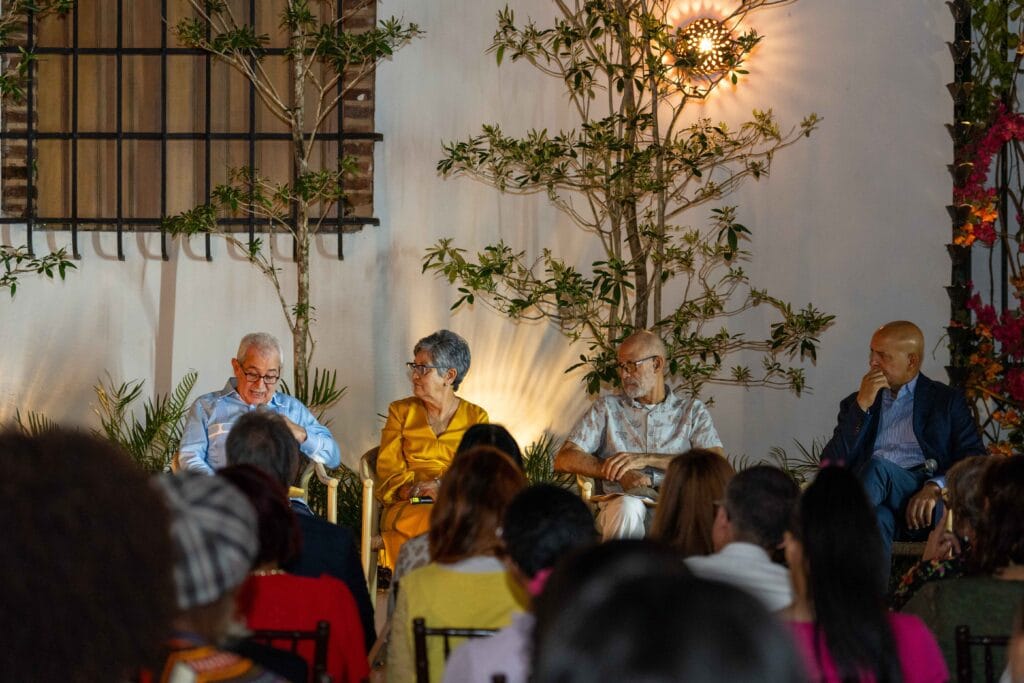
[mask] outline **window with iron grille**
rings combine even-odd
[[[171,28],[192,11],[182,0],[79,0],[68,16],[37,21],[30,16],[21,39],[3,49],[7,60],[19,60],[22,46],[35,54],[22,102],[4,102],[2,118],[2,215],[0,223],[27,225],[29,245],[38,229],[70,230],[72,254],[79,256],[79,232],[106,229],[117,233],[118,258],[125,258],[123,234],[135,231],[162,231],[162,219],[210,201],[211,189],[226,180],[229,168],[250,166],[275,183],[293,181],[289,129],[266,110],[249,80],[205,52],[180,46]],[[316,154],[323,167],[335,166],[340,156],[355,157],[360,172],[346,182],[344,207],[328,212],[321,234],[329,228],[337,237],[338,258],[342,257],[342,235],[379,222],[373,215],[372,167],[373,145],[381,136],[373,131],[374,88],[372,74],[349,92],[318,133]],[[280,25],[281,0],[232,0],[232,9],[270,37],[265,65],[268,73],[286,88],[289,75]],[[344,19],[346,32],[370,28],[377,18],[374,2],[364,2]],[[249,233],[251,240],[267,226],[251,216],[219,218],[224,229]],[[162,256],[168,258],[167,234],[161,238]],[[210,258],[210,239],[206,238],[206,256]],[[337,14],[346,12],[339,2]]]

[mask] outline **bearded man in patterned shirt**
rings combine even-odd
[[[644,499],[654,501],[668,465],[673,458],[694,448],[708,449],[724,457],[724,449],[706,406],[697,399],[678,396],[665,384],[666,350],[661,339],[651,331],[639,331],[623,341],[616,353],[623,392],[599,397],[573,430],[555,457],[554,470],[591,477],[598,481],[600,496],[598,522],[603,538],[643,538],[652,518]]]

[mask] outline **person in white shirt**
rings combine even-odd
[[[799,493],[799,488],[786,473],[775,467],[760,465],[742,471],[734,476],[727,485],[724,500],[718,504],[712,532],[714,555],[686,557],[685,564],[692,573],[703,578],[718,580],[738,587],[757,597],[769,611],[778,611],[793,602],[789,572],[783,565],[773,561],[772,557],[782,546],[783,535]]]

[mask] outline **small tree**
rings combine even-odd
[[[32,273],[43,275],[52,279],[55,273],[63,280],[68,269],[76,269],[64,249],[41,256],[33,253],[25,246],[0,244],[0,289],[7,289],[12,298],[17,291],[19,276]],[[24,31],[27,17],[31,14],[37,21],[50,14],[65,15],[74,6],[74,0],[7,0],[0,11],[0,46],[10,45],[13,37]],[[36,56],[23,48],[15,64],[7,63],[0,72],[0,98],[6,102],[20,102],[24,100],[25,86],[31,65]]]
[[[751,232],[737,220],[736,207],[716,204],[746,180],[766,177],[775,154],[813,131],[820,120],[813,113],[784,133],[770,110],[756,112],[736,129],[700,116],[690,121],[683,115],[725,81],[737,83],[746,57],[762,38],[753,29],[737,34],[739,25],[752,11],[785,3],[781,0],[745,0],[721,22],[705,19],[682,28],[672,25],[668,0],[554,0],[559,13],[552,27],[540,28],[532,21],[517,24],[512,9],[501,10],[490,51],[501,65],[504,57],[526,62],[564,84],[577,127],[555,133],[533,128],[522,137],[507,136],[498,125],[484,125],[481,135],[446,145],[437,169],[444,177],[467,175],[513,195],[542,192],[580,229],[594,236],[604,256],[587,268],[546,248],[536,261],[502,241],[485,247],[474,259],[446,238],[427,251],[422,268],[444,274],[462,293],[452,308],[480,299],[513,319],[549,320],[572,340],[585,340],[589,351],[576,366],[589,365],[585,380],[592,393],[604,382],[617,383],[614,351],[618,343],[635,329],[653,327],[669,344],[669,370],[693,394],[708,382],[804,389],[804,369],[780,361],[816,357],[818,334],[834,320],[808,304],[801,311],[751,285],[741,265],[750,255],[742,246]],[[724,321],[762,303],[775,308],[780,317],[763,340],[749,339],[724,327]],[[742,350],[762,353],[762,368],[756,372],[742,364],[726,370],[726,357]],[[681,222],[698,207],[711,204],[711,226],[691,228]]]
[[[381,61],[422,33],[417,25],[391,18],[364,32],[342,30],[346,19],[369,5],[371,0],[352,2],[343,13],[335,0],[281,0],[281,27],[288,33],[285,58],[290,66],[290,88],[283,93],[265,69],[270,36],[258,33],[251,16],[249,22],[240,21],[230,3],[222,0],[187,0],[195,15],[179,22],[174,29],[181,44],[206,51],[236,70],[252,83],[259,99],[271,114],[286,124],[290,132],[293,169],[293,183],[275,183],[252,167],[229,169],[228,182],[214,188],[211,202],[166,220],[166,228],[173,234],[215,233],[240,250],[273,284],[292,335],[294,358],[294,393],[305,401],[318,392],[308,385],[311,360],[315,346],[310,327],[314,312],[310,295],[310,256],[315,236],[332,210],[343,211],[343,180],[356,169],[353,159],[341,156],[331,166],[314,165],[315,143],[324,125],[348,92],[369,76]],[[271,244],[265,247],[260,239],[247,244],[218,225],[218,216],[241,213],[258,217],[271,234],[282,231],[294,238],[297,292],[294,303],[286,301]]]

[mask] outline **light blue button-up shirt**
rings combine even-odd
[[[875,441],[873,456],[879,457],[905,469],[920,465],[925,462],[925,457],[915,435],[913,425],[914,393],[919,375],[915,375],[913,379],[901,387],[895,397],[889,389],[882,389],[883,393],[879,426]]]
[[[237,392],[237,379],[231,378],[222,390],[206,394],[198,398],[191,408],[184,427],[179,453],[179,465],[182,470],[211,473],[227,465],[225,448],[227,435],[235,421],[244,414],[260,407],[245,402]],[[329,468],[337,467],[340,463],[340,450],[329,429],[320,424],[308,409],[297,399],[276,391],[264,408],[287,418],[305,430],[308,438],[300,446],[300,451],[309,458],[322,463]]]

